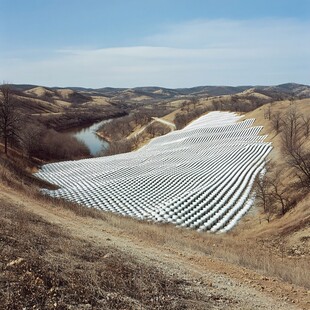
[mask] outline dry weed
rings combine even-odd
[[[183,282],[165,275],[159,270],[137,262],[131,257],[110,247],[103,248],[82,240],[74,238],[65,231],[45,221],[37,215],[27,212],[20,206],[12,205],[0,200],[1,211],[0,224],[0,280],[0,301],[1,309],[103,309],[185,309],[186,301],[197,298],[183,291],[181,287]]]
[[[216,235],[208,233],[199,233],[193,230],[177,228],[170,224],[164,224],[142,221],[137,220],[109,213],[105,213],[106,219],[106,225],[110,225],[115,228],[127,234],[143,240],[151,244],[163,246],[176,251],[196,255],[207,255],[213,257],[219,258],[224,261],[247,268],[255,270],[264,275],[272,277],[277,277],[290,283],[309,288],[310,286],[309,262],[308,257],[298,257],[300,258],[289,257],[288,253],[283,253],[279,248],[280,241],[272,245],[270,240],[263,241],[259,238],[244,237],[237,233],[229,233],[225,235]]]

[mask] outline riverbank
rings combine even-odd
[[[122,153],[126,153],[138,150],[150,142],[154,138],[164,135],[175,129],[174,124],[156,117],[150,117],[149,122],[143,125],[138,123],[126,136],[123,136],[119,139],[113,139],[112,135],[108,135],[103,131],[97,131],[97,135],[102,138],[109,142],[109,150],[104,155],[113,155]],[[120,124],[116,124],[115,127],[120,128]],[[107,131],[110,132],[111,128]]]
[[[101,137],[97,134],[98,129],[105,123],[110,121],[112,119],[108,119],[106,120],[102,120],[98,122],[94,123],[90,126],[86,127],[81,127],[66,131],[66,134],[69,134],[84,144],[88,149],[91,155],[94,157],[100,156],[101,154],[109,148],[109,142],[105,139]]]
[[[57,126],[57,128],[53,128],[56,130],[64,133],[68,131],[71,131],[89,127],[96,123],[107,120],[119,118],[128,115],[126,112],[118,112],[116,113],[106,114],[89,118],[84,119],[82,118],[70,120],[71,121],[66,124],[62,124],[62,123]]]

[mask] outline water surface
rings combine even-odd
[[[68,131],[68,133],[74,135],[77,139],[81,141],[87,146],[90,151],[91,155],[95,156],[99,156],[101,152],[107,149],[109,145],[108,142],[101,138],[96,134],[96,132],[100,127],[103,124],[110,121],[111,120],[105,120],[92,124],[91,126],[85,127],[76,128]]]

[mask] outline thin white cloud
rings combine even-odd
[[[273,45],[277,45],[284,42],[287,37],[290,41],[295,38],[298,40],[300,36],[307,35],[310,23],[299,21],[292,19],[270,19],[248,20],[229,20],[220,19],[216,20],[200,20],[168,26],[166,30],[161,33],[150,36],[146,38],[147,42],[161,46],[179,47],[190,46],[193,48],[220,47],[238,46],[241,47],[255,46],[260,43],[268,43]]]
[[[310,67],[310,37],[309,32],[310,22],[302,22],[294,20],[275,20],[267,19],[250,21],[220,20],[204,20],[169,26],[160,33],[144,38],[141,46],[83,50],[75,49],[54,51],[52,55],[43,60],[30,60],[1,58],[0,63],[1,78],[16,83],[32,83],[45,85],[102,87],[107,86],[129,86],[158,85],[170,87],[183,87],[196,85],[217,84],[235,85],[246,84],[274,84],[291,81],[296,82],[310,83],[309,77]]]

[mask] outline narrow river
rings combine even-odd
[[[93,125],[86,127],[81,127],[77,128],[67,131],[67,133],[71,134],[81,141],[89,148],[91,155],[95,156],[99,156],[101,152],[108,148],[109,145],[108,142],[101,138],[96,134],[96,132],[102,124],[103,124],[110,121],[111,120],[105,120],[93,124]]]

